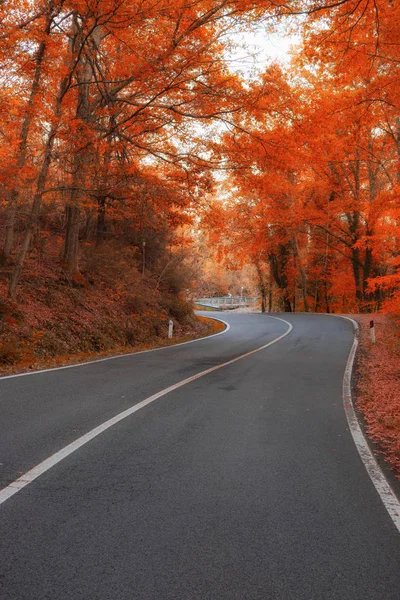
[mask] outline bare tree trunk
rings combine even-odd
[[[87,242],[91,237],[94,229],[95,230],[97,226],[93,224],[93,213],[92,211],[89,207],[85,212],[84,218],[83,237],[84,241]]]
[[[263,289],[261,292],[261,312],[264,313],[266,312],[266,297],[265,290],[263,287]]]
[[[325,278],[324,285],[324,293],[325,307],[326,313],[328,313],[329,314],[331,312],[329,303],[328,288],[327,284],[327,280]]]
[[[106,197],[101,196],[97,198],[97,210],[96,233],[96,247],[99,247],[104,241],[106,229],[106,222],[105,218],[106,214]]]
[[[261,312],[265,314],[266,308],[266,287],[265,283],[264,276],[260,263],[257,259],[255,263],[255,264],[258,277],[258,285],[261,296]]]
[[[271,313],[272,311],[272,280],[270,276],[268,287],[268,312]]]
[[[67,221],[66,222],[66,233],[64,249],[64,255],[63,259],[67,272],[71,275],[78,273],[79,243],[80,221],[80,208],[78,204],[77,194],[72,194],[71,197],[70,202],[66,208]],[[71,203],[75,200],[75,204]]]
[[[329,251],[329,232],[327,227],[326,240],[325,252],[324,263],[324,279],[323,277],[324,285],[324,295],[326,312],[330,314],[328,295],[328,273]],[[317,291],[318,295],[320,294]]]
[[[318,312],[320,296],[319,293],[319,289],[318,284],[319,286],[319,281],[317,281],[315,285],[314,300],[314,312]]]

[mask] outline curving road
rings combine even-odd
[[[211,370],[142,407],[76,450],[0,505],[0,597],[9,600],[398,600],[400,591],[400,537],[365,470],[348,429],[342,401],[342,378],[354,335],[350,322],[322,315],[279,315],[284,321],[259,314],[223,314],[231,329],[221,335],[181,346],[68,368],[0,380],[0,487],[6,487],[24,473],[110,419],[155,394],[204,371]],[[238,360],[233,360],[279,338],[278,342]]]

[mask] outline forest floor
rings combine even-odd
[[[400,480],[400,318],[387,315],[373,314],[375,315],[354,315],[360,326],[359,339],[359,346],[356,362],[356,386],[357,408],[361,411],[368,436],[375,444],[377,450],[381,452],[396,477]],[[370,329],[369,324],[372,316],[374,320],[376,335],[376,343],[372,344],[370,337]]]
[[[110,349],[106,350],[59,355],[38,358],[32,356],[32,349],[27,348],[29,358],[23,356],[12,364],[0,364],[0,376],[16,374],[44,369],[48,369],[93,361],[104,358],[121,355],[134,353],[178,344],[209,336],[221,332],[225,329],[225,325],[218,321],[204,317],[198,316],[189,324],[178,326],[178,331],[171,340],[164,336],[159,336],[145,343],[130,345],[118,345]]]
[[[21,290],[21,300],[14,302],[8,299],[5,284],[0,283],[0,376],[84,362],[104,357],[141,351],[183,342],[211,335],[226,328],[222,323],[194,315],[192,305],[184,295],[167,293],[157,294],[146,289],[146,281],[135,293],[121,294],[110,288],[102,290],[100,286],[71,287],[60,281],[52,281],[50,285],[42,287],[26,283]],[[168,323],[171,318],[174,324],[173,340],[168,340]]]

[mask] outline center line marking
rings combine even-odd
[[[262,346],[219,365],[210,368],[177,383],[147,398],[130,408],[120,413],[87,433],[55,453],[30,470],[0,491],[0,505],[4,502],[71,454],[114,425],[158,399],[177,389],[186,385],[208,374],[225,367],[265,349],[279,341],[285,337],[291,332],[293,328],[292,324],[285,320],[277,317],[267,317],[281,321],[288,325],[286,332],[273,340]]]

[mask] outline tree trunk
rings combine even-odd
[[[12,299],[16,299],[16,294],[17,286],[19,282],[23,267],[30,245],[31,241],[38,218],[40,210],[41,198],[41,194],[35,194],[31,213],[24,237],[16,262],[15,266],[10,279],[9,290],[9,294]]]
[[[272,311],[272,280],[270,276],[268,287],[268,312],[271,313]]]
[[[74,276],[78,271],[79,243],[80,219],[80,209],[77,203],[74,205],[70,203],[66,208],[66,214],[67,218],[66,223],[66,230],[63,261],[68,274]]]
[[[353,194],[356,209],[346,214],[346,218],[349,225],[349,231],[351,235],[352,244],[351,253],[352,268],[355,286],[355,294],[358,306],[358,310],[362,311],[363,299],[362,274],[361,275],[362,264],[360,257],[360,249],[353,246],[360,240],[360,214],[358,210],[360,199],[361,184],[360,175],[360,167],[359,150],[355,149],[355,160],[352,162],[353,166],[354,189]]]
[[[315,285],[314,300],[314,312],[318,312],[319,304],[320,300],[319,287],[319,281],[317,281]]]
[[[18,148],[16,160],[17,172],[21,171],[25,165],[26,159],[28,139],[32,123],[34,113],[33,108],[39,91],[42,72],[43,63],[46,51],[46,41],[42,40],[39,45],[35,58],[36,65],[31,86],[30,94],[20,132],[20,142]],[[17,208],[20,191],[16,183],[10,193],[10,197],[6,213],[5,238],[0,260],[1,263],[6,263],[10,256],[14,246],[14,241],[15,221],[17,213]],[[53,22],[53,2],[49,2],[49,7],[44,34],[49,36],[52,20]]]
[[[351,250],[351,258],[352,268],[355,286],[355,294],[358,306],[358,310],[362,311],[363,299],[362,268],[360,249],[355,247],[354,246],[360,239],[359,226],[360,217],[358,211],[354,211],[345,215],[348,222],[352,241],[354,245]]]
[[[15,223],[19,193],[16,189],[12,189],[10,196],[10,199],[6,211],[5,235],[5,239],[3,249],[0,258],[0,264],[4,264],[8,262],[10,256],[14,245],[14,235]]]
[[[361,272],[360,259],[360,250],[357,248],[351,248],[352,263],[352,267],[354,279],[356,290],[356,298],[359,310],[362,311],[363,301],[363,289]]]
[[[368,285],[368,279],[372,276],[373,264],[373,253],[370,238],[374,235],[373,226],[373,220],[371,217],[371,210],[368,218],[365,235],[366,235],[367,239],[364,257],[363,268],[362,290],[363,294],[363,311],[369,312],[370,308],[370,304],[373,300],[373,295],[367,291]],[[368,151],[369,149],[368,163],[369,203],[371,207],[375,201],[379,190],[378,176],[379,166],[377,167],[373,159],[374,155],[373,139],[371,132],[369,132],[368,139]]]
[[[265,314],[266,308],[266,293],[264,275],[259,261],[257,259],[255,263],[255,264],[258,277],[258,285],[261,296],[261,312]]]
[[[328,288],[327,281],[325,278],[324,285],[324,293],[325,307],[326,313],[328,313],[329,314],[331,312],[329,303]]]
[[[265,290],[263,287],[263,289],[261,292],[261,312],[264,313],[266,312],[266,297]]]
[[[281,293],[281,301],[282,309],[286,312],[292,312],[292,307],[289,295],[288,284],[286,270],[289,253],[287,246],[283,244],[278,244],[278,253],[270,253],[269,258],[270,262],[271,272],[274,278],[275,282]]]
[[[364,303],[369,303],[373,299],[373,295],[367,292],[368,284],[368,280],[372,275],[373,261],[372,248],[367,245],[365,252],[364,261],[363,276],[362,287],[363,295],[363,299]],[[366,304],[363,308],[368,312],[368,307]]]
[[[397,160],[397,182],[400,186],[400,117],[399,115],[396,119],[396,140]]]
[[[293,242],[296,258],[297,256],[297,261],[301,279],[302,287],[302,291],[304,307],[305,313],[310,311],[308,300],[307,287],[307,279],[305,271],[301,261],[298,243],[297,236],[298,235],[294,234],[293,238]]]
[[[80,220],[80,197],[84,191],[85,175],[89,167],[94,161],[92,154],[93,150],[90,144],[85,139],[84,148],[76,149],[74,155],[74,164],[71,194],[66,208],[67,222],[63,259],[68,274],[73,276],[79,272],[79,242]],[[76,120],[82,124],[81,130],[84,136],[91,123],[90,86],[93,79],[92,68],[88,57],[81,53],[78,66],[76,70],[76,77],[78,84],[78,93],[76,113]],[[106,33],[99,25],[91,32],[91,40],[93,44],[91,50],[95,53]],[[75,15],[73,27],[76,37],[74,47],[85,44],[85,35],[78,20]]]
[[[51,162],[53,148],[61,116],[63,99],[69,87],[70,81],[69,74],[64,76],[61,82],[54,109],[54,120],[47,138],[45,147],[43,160],[40,172],[38,177],[35,194],[21,249],[18,255],[15,267],[10,279],[9,288],[8,292],[11,297],[15,299],[18,284],[34,231],[39,219],[42,196],[44,191]],[[70,66],[74,65],[71,60]]]
[[[23,267],[30,245],[33,234],[39,219],[42,195],[44,190],[51,161],[51,156],[57,129],[57,123],[53,125],[46,142],[45,153],[40,174],[38,178],[36,192],[34,197],[30,214],[21,248],[12,274],[10,279],[9,290],[9,294],[11,298],[15,299],[16,295],[16,291]],[[60,117],[61,109],[61,98],[56,108],[58,118]]]
[[[104,241],[106,229],[106,219],[105,221],[106,213],[106,196],[102,196],[97,198],[98,205],[97,208],[96,236],[96,247],[99,247]]]

